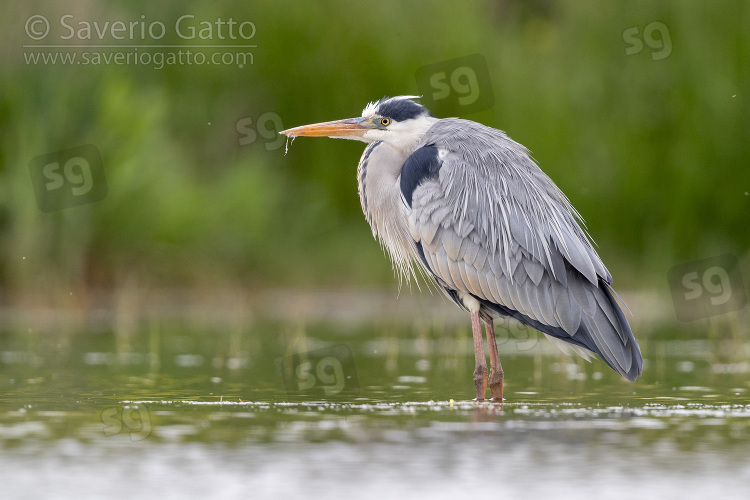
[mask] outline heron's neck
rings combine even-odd
[[[374,235],[388,252],[393,260],[394,267],[400,276],[408,278],[412,273],[412,260],[416,250],[408,228],[407,215],[407,207],[402,200],[400,186],[400,175],[402,166],[408,156],[405,152],[383,142],[369,144],[363,154],[358,167],[358,182],[360,199],[365,217],[370,225]]]

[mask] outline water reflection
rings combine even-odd
[[[72,335],[63,342],[50,337],[6,333],[0,336],[0,456],[4,497],[95,497],[116,491],[172,497],[246,497],[250,487],[257,496],[329,497],[331,491],[365,497],[428,495],[438,499],[475,493],[569,498],[591,495],[610,498],[667,496],[679,490],[684,498],[708,493],[710,484],[719,484],[729,498],[745,491],[750,474],[750,404],[746,362],[732,357],[711,358],[705,352],[718,352],[712,341],[680,340],[663,331],[643,342],[647,370],[637,384],[626,383],[599,362],[591,364],[555,353],[544,341],[517,351],[509,341],[502,354],[508,382],[504,404],[471,401],[473,358],[469,336],[463,330],[424,329],[415,337],[411,328],[352,331],[314,325],[292,331],[283,325],[268,325],[251,332],[222,334],[165,329],[133,334],[125,344],[108,333]],[[170,488],[164,488],[162,477],[170,477]],[[739,341],[734,349],[748,348]]]

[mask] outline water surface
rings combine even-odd
[[[520,495],[524,498],[696,498],[718,493],[736,499],[750,491],[750,404],[746,344],[736,337],[689,338],[684,332],[659,331],[643,337],[644,375],[636,384],[626,383],[600,361],[589,363],[557,353],[552,346],[531,331],[498,327],[506,387],[505,404],[473,401],[471,333],[463,327],[419,326],[372,328],[270,323],[220,332],[158,325],[125,335],[108,332],[73,333],[62,335],[7,332],[0,335],[0,480],[4,498],[103,498],[107,497],[214,498],[326,497],[345,495],[360,498],[406,497],[463,498],[470,494]]]

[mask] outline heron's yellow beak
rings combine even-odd
[[[314,137],[349,138],[355,138],[363,136],[365,132],[371,129],[371,118],[359,117],[334,121],[318,123],[293,128],[282,131],[280,133],[292,138],[301,136]]]

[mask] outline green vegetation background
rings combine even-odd
[[[368,2],[343,0],[322,2],[238,1],[153,3],[140,1],[11,2],[4,5],[0,102],[0,283],[5,299],[70,290],[136,285],[160,287],[380,285],[393,282],[393,272],[360,213],[355,172],[363,143],[299,138],[286,153],[261,137],[253,144],[240,145],[237,121],[275,112],[285,127],[359,115],[366,102],[388,95],[418,93],[414,72],[421,66],[479,52],[488,62],[495,100],[493,108],[467,117],[498,128],[526,146],[582,214],[619,288],[664,287],[670,266],[727,252],[742,257],[750,246],[750,171],[750,78],[750,3],[743,1],[566,1],[498,2],[494,1]],[[74,21],[161,20],[168,26],[183,14],[194,14],[197,20],[250,20],[257,26],[253,64],[245,67],[177,65],[158,70],[147,66],[29,66],[24,59],[24,22],[35,13],[54,20],[70,12]],[[27,165],[34,156],[89,143],[100,149],[109,189],[104,201],[45,214],[37,207]],[[673,51],[665,60],[652,60],[650,47],[627,57],[623,31],[636,25],[641,30],[655,20],[668,26]],[[162,43],[191,43],[167,36]]]

